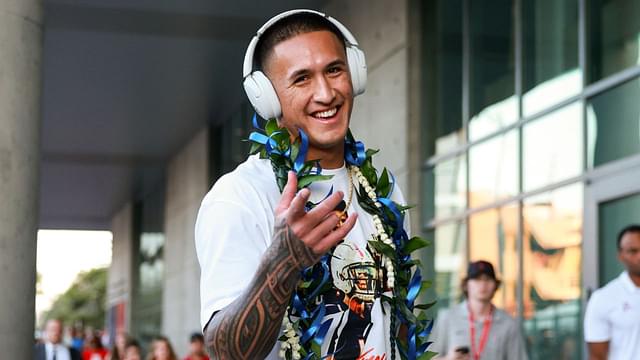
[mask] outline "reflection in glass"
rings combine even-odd
[[[460,282],[465,275],[466,267],[466,224],[462,222],[455,222],[436,227],[434,237],[433,235],[435,250],[435,290],[437,295],[439,308],[447,308],[456,303],[461,299],[461,294]]]
[[[524,190],[528,191],[581,174],[583,166],[583,126],[581,104],[576,102],[560,109],[535,121],[526,124],[523,129],[523,173]]]
[[[470,110],[469,139],[473,141],[513,123],[517,120],[517,99],[513,96],[515,92],[514,72],[513,5],[512,0],[493,0],[490,5],[482,1],[469,1],[470,39]]]
[[[523,113],[528,116],[579,93],[582,85],[582,76],[579,68],[578,53],[578,0],[559,1],[555,0],[530,0],[522,2],[523,30],[523,80],[524,84]]]
[[[587,109],[588,131],[588,165],[592,167],[635,154],[640,153],[640,78],[636,78],[604,93],[589,99]]]
[[[481,143],[470,148],[469,153],[469,207],[475,207],[487,204],[507,197],[516,195],[518,191],[518,179],[519,167],[517,130],[514,130]]]
[[[588,0],[588,50],[589,82],[594,82],[627,68],[640,64],[640,14],[640,1],[636,0]]]
[[[483,211],[472,215],[469,219],[469,261],[487,260],[494,265],[498,277],[502,280],[502,284],[493,299],[493,303],[515,317],[517,309],[516,292],[519,272],[517,247],[519,214],[517,205],[508,205],[501,208]]]
[[[430,170],[430,176],[434,190],[434,195],[432,199],[434,203],[435,214],[435,218],[442,218],[454,215],[462,211],[466,208],[466,156],[460,156],[438,163],[435,167]]]
[[[580,353],[582,348],[580,308],[581,294],[582,227],[583,197],[583,184],[576,184],[564,188],[525,199],[523,209],[524,225],[523,257],[524,281],[523,289],[525,329],[531,359],[581,359]]]
[[[463,144],[465,139],[462,129],[463,125],[462,108],[462,58],[462,0],[437,0],[424,3],[426,17],[424,27],[425,51],[424,60],[425,69],[424,86],[426,96],[424,109],[429,120],[425,125],[425,132],[427,151],[427,157],[444,153]]]

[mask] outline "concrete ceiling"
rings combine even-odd
[[[45,27],[43,69],[42,153],[40,202],[40,228],[91,229],[108,229],[112,215],[130,199],[144,196],[145,188],[162,178],[166,161],[199,130],[208,124],[226,120],[239,106],[244,96],[241,87],[241,63],[245,47],[255,30],[272,15],[290,8],[320,8],[324,1],[304,0],[251,1],[185,0],[45,0]]]

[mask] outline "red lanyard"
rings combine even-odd
[[[485,319],[483,325],[480,341],[476,349],[475,342],[476,333],[475,326],[475,321],[473,313],[469,305],[467,305],[469,314],[469,322],[471,342],[471,354],[474,360],[479,360],[480,356],[483,351],[485,347],[492,324],[493,316],[493,305],[491,308],[489,315]]]

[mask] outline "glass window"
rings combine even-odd
[[[470,148],[469,153],[469,207],[481,206],[517,194],[518,190],[519,159],[518,154],[518,132],[514,130],[481,143]]]
[[[431,218],[425,220],[430,221],[433,217],[438,218],[443,218],[454,215],[466,209],[466,156],[462,155],[439,163],[429,170],[427,175],[429,180],[426,185],[431,187],[432,196],[426,201],[432,201],[435,214],[431,214]]]
[[[636,0],[588,0],[588,45],[589,53],[588,58],[589,82],[594,82],[626,68],[640,64],[640,14],[640,2]]]
[[[522,2],[523,30],[523,83],[524,88],[523,105],[523,114],[528,116],[579,93],[582,86],[582,75],[579,68],[578,53],[578,0],[559,1],[555,0],[528,0]]]
[[[456,303],[461,299],[462,294],[460,285],[466,271],[466,223],[462,222],[454,222],[443,225],[437,227],[433,233],[432,238],[434,239],[435,253],[435,289],[437,296],[439,308],[447,308]]]
[[[590,168],[640,152],[640,100],[640,78],[637,78],[590,99],[587,108],[588,130],[588,163]]]
[[[583,167],[583,131],[582,108],[580,103],[574,103],[527,124],[523,128],[523,178],[525,192],[531,190],[581,174]]]
[[[517,100],[514,95],[515,91],[514,69],[513,4],[511,0],[494,0],[489,3],[484,1],[469,1],[470,41],[470,60],[471,72],[469,81],[470,89],[470,109],[469,138],[472,142],[517,121],[518,111]]]
[[[492,263],[502,284],[493,299],[493,303],[515,317],[517,310],[517,288],[519,268],[519,262],[517,249],[519,213],[518,205],[508,205],[501,208],[483,211],[472,215],[469,219],[469,253],[470,261],[486,260]]]
[[[581,335],[581,284],[583,189],[582,184],[577,184],[526,199],[523,203],[524,232],[523,253],[523,273],[524,325],[530,359],[581,359],[582,340]]]
[[[445,153],[449,150],[458,146],[464,142],[462,107],[462,18],[462,0],[439,0],[425,2],[425,44],[424,48],[425,70],[424,78],[426,99],[425,108],[427,121],[425,131],[427,151],[428,156]]]

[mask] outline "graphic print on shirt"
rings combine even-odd
[[[332,319],[332,326],[333,332],[329,332],[324,340],[329,342],[326,354],[332,355],[327,359],[384,359],[384,343],[380,344],[371,343],[366,341],[374,328],[381,328],[382,317],[379,298],[383,279],[383,275],[378,257],[373,255],[367,248],[362,248],[353,243],[343,241],[334,249],[330,263],[331,274],[334,290],[324,295],[327,312],[327,317]],[[371,316],[375,304],[377,309]]]

